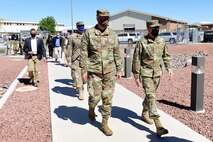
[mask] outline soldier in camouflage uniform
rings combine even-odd
[[[81,51],[80,48],[81,40],[83,35],[84,27],[84,23],[82,22],[78,22],[76,23],[77,29],[77,33],[74,33],[69,37],[66,54],[67,54],[67,63],[70,68],[71,66],[71,75],[74,81],[73,86],[76,87],[79,94],[79,100],[83,100],[84,98],[84,94],[83,89],[84,91],[83,84],[82,71],[80,67],[79,68],[80,52]]]
[[[21,38],[19,41],[19,45],[20,55],[23,55],[23,50],[24,42]]]
[[[101,98],[102,100],[102,105],[101,112],[103,117],[102,122],[101,129],[105,135],[109,136],[113,134],[112,130],[108,126],[108,120],[111,114],[112,100],[113,95],[115,87],[115,75],[117,75],[117,78],[120,78],[122,74],[122,70],[123,66],[121,56],[120,58],[119,46],[116,33],[108,27],[109,17],[109,12],[106,10],[97,10],[96,18],[98,22],[96,26],[86,30],[82,39],[81,46],[82,51],[81,53],[80,66],[82,67],[83,77],[84,80],[87,80],[88,85],[89,99],[89,111],[88,116],[91,121],[95,121],[95,114],[94,110]]]
[[[19,50],[19,42],[16,36],[14,36],[14,39],[12,41],[12,45],[14,54],[16,55]]]
[[[138,42],[135,48],[134,54],[133,56],[132,71],[134,75],[135,81],[138,87],[141,81],[146,95],[143,104],[142,118],[145,122],[149,124],[153,124],[153,120],[154,120],[156,127],[157,131],[157,135],[160,136],[168,133],[168,130],[163,127],[160,122],[159,115],[157,112],[156,99],[156,91],[158,87],[160,81],[160,77],[162,73],[161,62],[162,60],[164,63],[166,68],[169,72],[169,76],[172,77],[171,62],[171,58],[168,52],[167,46],[166,45],[164,39],[158,36],[159,30],[159,25],[158,20],[152,20],[147,22],[147,26],[148,34]]]

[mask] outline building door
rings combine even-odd
[[[134,32],[135,30],[135,24],[123,24],[124,31],[127,32]]]

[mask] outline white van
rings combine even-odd
[[[129,44],[136,43],[140,38],[140,33],[138,32],[122,32],[117,35],[118,37],[118,39],[119,43],[124,42],[131,43]]]
[[[158,35],[163,38],[164,38],[165,42],[170,42],[172,44],[176,43],[177,37],[177,33],[175,32],[163,32]]]

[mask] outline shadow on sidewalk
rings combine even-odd
[[[113,106],[112,108],[112,112],[111,116],[114,118],[117,118],[126,123],[128,123],[134,127],[140,130],[149,132],[151,134],[147,135],[147,138],[151,139],[150,140],[150,142],[156,142],[156,139],[159,142],[163,141],[174,142],[191,142],[191,141],[184,139],[176,137],[171,136],[167,137],[166,136],[166,135],[162,137],[159,137],[155,134],[157,133],[150,130],[150,129],[140,124],[136,123],[133,119],[140,119],[141,117],[139,116],[134,112],[128,109],[116,106]],[[142,120],[140,121],[143,123],[145,123]],[[101,108],[100,106],[99,108]]]
[[[62,66],[63,67],[67,67],[65,68],[69,67],[64,64],[62,63],[57,63],[54,65]]]
[[[172,136],[166,137],[168,136],[164,136],[161,138],[163,141],[174,142],[192,142],[194,141],[183,139],[184,138],[180,138]],[[148,135],[148,137],[149,137],[149,136]],[[150,135],[150,137],[151,137],[151,136]],[[154,141],[153,140],[153,142],[154,142]]]
[[[47,63],[57,63],[55,61],[47,60]]]
[[[89,123],[95,127],[99,129],[100,125],[101,125],[100,122],[95,121],[95,122],[90,123],[88,117],[88,110],[85,109],[80,107],[75,106],[71,107],[69,107],[62,105],[64,106],[60,106],[54,110],[54,112],[58,117],[59,118],[63,119],[64,120],[68,120],[72,121],[72,122],[77,124],[84,125],[88,123]]]
[[[159,103],[161,103],[175,107],[180,108],[178,109],[183,109],[188,110],[191,108],[180,104],[178,104],[174,102],[172,102],[165,100],[161,99],[163,100],[158,100]]]
[[[134,127],[140,130],[146,131],[152,134],[154,134],[156,133],[152,131],[148,128],[142,125],[137,123],[134,121],[132,120],[135,119],[141,119],[141,117],[139,116],[134,112],[128,109],[116,106],[113,106],[112,108],[112,112],[111,116],[114,118],[120,119],[122,121],[126,123],[128,123],[132,125]],[[145,123],[142,120],[140,121],[143,123]]]
[[[31,84],[30,81],[32,79],[28,78],[18,78],[19,82],[24,84],[25,85],[30,85]]]
[[[56,92],[55,93],[64,95],[72,97],[79,97],[77,95],[78,93],[76,89],[74,88],[69,87],[65,87],[55,86],[56,87],[52,88],[52,91]]]
[[[55,82],[59,82],[67,85],[73,85],[74,81],[71,79],[56,79]]]

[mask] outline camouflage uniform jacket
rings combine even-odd
[[[118,72],[122,71],[123,67],[123,65],[119,50],[119,46],[116,33],[114,31],[107,27],[105,31],[103,33],[100,31],[95,27],[92,28],[88,29],[87,29],[82,39],[81,44],[81,49],[82,49],[80,61],[80,66],[83,70],[82,71],[83,73],[87,71],[89,72],[96,73],[105,74],[111,72]]]
[[[67,61],[68,63],[72,63],[72,68],[80,67],[79,66],[80,54],[81,50],[80,48],[81,40],[83,35],[76,33],[75,33],[71,35],[68,40],[67,49]]]
[[[13,49],[17,50],[18,48],[18,41],[16,40],[11,40],[11,44],[13,44]]]
[[[149,36],[146,36],[140,40],[137,44],[135,48],[133,58],[132,71],[134,75],[135,78],[139,78],[139,75],[149,77],[156,77],[161,75],[162,73],[161,61],[163,61],[167,70],[171,68],[171,58],[168,52],[168,49],[165,43],[164,39],[158,36],[154,41],[150,38],[147,37]]]

